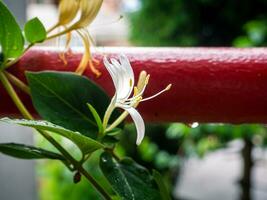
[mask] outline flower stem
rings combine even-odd
[[[105,131],[107,132],[110,131],[115,128],[128,116],[128,112],[126,111],[125,111],[111,124],[108,128],[107,127]]]
[[[67,29],[65,30],[60,32],[53,35],[47,37],[46,40],[50,40],[65,34],[67,34],[67,33],[72,31],[72,29]]]
[[[56,24],[52,26],[52,27],[47,30],[47,33],[50,33],[51,32],[59,26],[59,24],[57,22]]]
[[[38,132],[52,144],[53,144],[57,149],[74,167],[76,169],[88,179],[88,180],[95,188],[106,200],[110,200],[112,199],[102,186],[84,169],[81,164],[72,157],[55,139],[50,136],[48,132],[40,130],[37,129]],[[33,118],[32,116],[24,105],[19,97],[11,84],[6,76],[3,72],[0,72],[0,80],[8,93],[19,110],[23,116],[27,119],[32,120]],[[65,164],[67,163],[62,162]]]
[[[112,113],[115,108],[115,105],[114,98],[113,98],[110,103],[105,113],[103,120],[103,129],[105,133],[106,131],[106,129],[108,124],[109,118],[110,118]]]

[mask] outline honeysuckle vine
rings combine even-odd
[[[0,144],[0,153],[23,159],[52,159],[61,161],[74,175],[74,184],[79,182],[81,175],[89,181],[102,198],[107,200],[116,199],[146,199],[147,193],[142,191],[145,186],[151,200],[156,200],[160,199],[169,200],[169,195],[162,182],[160,174],[154,170],[152,175],[148,170],[128,158],[122,158],[114,153],[123,130],[122,123],[129,114],[133,120],[137,131],[136,145],[140,145],[145,135],[145,126],[143,118],[136,108],[140,102],[149,100],[171,89],[171,84],[161,91],[151,97],[143,98],[145,90],[149,82],[150,75],[143,70],[140,74],[136,85],[133,69],[126,55],[120,55],[119,60],[104,57],[103,62],[111,77],[116,90],[111,100],[103,89],[87,78],[81,76],[89,64],[90,69],[97,77],[102,74],[94,65],[90,50],[92,40],[87,28],[95,18],[104,0],[61,0],[59,4],[59,13],[58,22],[52,27],[47,30],[38,18],[31,19],[25,24],[24,31],[21,30],[14,17],[2,1],[0,1],[0,81],[24,119],[11,119],[7,117],[0,119],[1,122],[16,124],[33,128],[55,147],[57,152],[29,145],[10,143]],[[77,33],[83,42],[85,51],[75,73],[49,71],[33,72],[26,72],[27,83],[25,83],[6,70],[19,61],[25,52],[37,43],[42,43],[50,39],[66,35],[66,49],[60,57],[64,63],[68,62],[65,57],[66,50],[70,47],[71,35],[73,31]],[[96,152],[100,152],[98,165],[110,185],[107,189],[86,170],[83,166],[91,156]],[[24,104],[17,93],[16,88],[30,95],[33,105],[41,120],[36,120],[33,115]],[[81,153],[81,157],[72,155],[64,143],[60,143],[53,137],[57,135],[70,140]],[[124,112],[120,114],[116,108],[121,108]]]

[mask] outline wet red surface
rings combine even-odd
[[[146,70],[151,76],[150,82],[144,96],[150,96],[162,89],[170,83],[174,84],[171,90],[156,98],[146,102],[141,103],[138,109],[144,117],[146,121],[157,122],[217,122],[240,123],[267,123],[267,49],[263,48],[251,49],[217,48],[97,48],[94,57],[101,62],[98,68],[102,73],[101,78],[96,78],[89,68],[84,74],[99,84],[112,96],[114,91],[114,87],[109,75],[103,66],[102,61],[103,54],[116,58],[119,53],[124,53],[129,57],[137,78],[137,76],[141,70]],[[61,71],[74,71],[78,65],[81,57],[80,51],[74,51],[67,56],[68,64],[66,65],[60,60],[58,51],[54,49],[34,49],[30,51],[23,57],[19,63],[8,70],[21,79],[25,81],[24,71],[31,71],[54,70]],[[1,103],[0,108],[1,115],[16,115],[19,113],[1,87],[0,92]],[[19,92],[21,97],[28,107],[31,107],[30,98],[26,95]]]

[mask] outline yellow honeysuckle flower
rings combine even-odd
[[[81,16],[80,18],[73,26],[74,29],[82,28],[87,26],[90,25],[97,15],[100,9],[103,2],[103,0],[80,0]]]
[[[68,24],[72,22],[76,16],[79,10],[80,6],[80,0],[61,0],[59,5],[59,9],[60,13],[58,23],[60,25],[64,25]]]
[[[97,15],[101,7],[103,0],[61,0],[59,6],[59,17],[58,21],[55,26],[54,26],[47,31],[50,33],[57,28],[63,28],[63,30],[58,33],[49,35],[48,40],[62,35],[67,34],[68,38],[66,45],[66,50],[68,47],[71,39],[71,35],[72,31],[76,31],[80,37],[83,42],[85,52],[78,67],[77,68],[76,73],[82,75],[86,69],[88,65],[88,63],[91,70],[96,76],[100,76],[101,74],[95,67],[93,63],[93,59],[91,55],[90,47],[93,42],[86,27],[90,25]],[[62,60],[66,63],[65,56],[61,55]],[[77,22],[74,20],[78,18]]]

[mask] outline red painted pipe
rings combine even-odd
[[[267,123],[267,48],[240,49],[230,48],[97,48],[94,54],[95,58],[101,60],[103,55],[116,56],[120,53],[127,54],[137,75],[142,70],[146,70],[151,76],[150,82],[147,89],[145,96],[149,96],[157,92],[170,83],[174,84],[172,89],[166,93],[150,101],[144,102],[138,108],[146,121],[157,122],[213,122],[238,123]],[[31,71],[53,70],[62,71],[74,71],[80,60],[81,55],[78,50],[67,56],[68,64],[65,66],[59,58],[58,51],[54,49],[43,49],[31,49],[21,60],[21,61],[10,69],[13,74],[25,81],[24,73],[26,70]],[[107,72],[104,68],[101,61],[99,68],[102,73],[101,77],[97,79],[88,68],[84,75],[89,77],[101,85],[107,91],[109,95],[112,95],[114,90],[113,84]],[[9,99],[6,93],[1,89],[0,93],[1,97],[0,112],[3,115],[17,115],[18,112]],[[20,92],[21,97],[26,103],[28,107],[31,106],[30,98]]]

